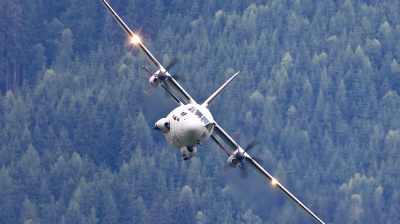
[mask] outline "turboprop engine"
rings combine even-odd
[[[151,85],[150,87],[144,90],[144,92],[148,95],[152,95],[156,89],[157,88],[163,84],[165,84],[165,81],[170,77],[172,77],[177,78],[182,77],[181,81],[185,80],[183,76],[172,76],[168,74],[167,74],[169,70],[170,69],[180,60],[176,57],[174,57],[165,69],[163,68],[162,67],[153,74],[146,68],[143,66],[139,68],[139,74],[144,77],[149,77],[149,81]]]
[[[228,163],[230,167],[235,168],[238,166],[238,160],[236,158],[235,154],[232,154],[228,159]]]
[[[158,130],[164,133],[168,133],[170,130],[170,124],[169,119],[165,118],[161,118],[163,119],[158,120],[155,124],[153,128],[154,130]]]
[[[164,82],[167,77],[166,72],[161,72],[159,69],[155,74],[150,77],[149,80],[150,84],[155,88],[156,88],[160,86],[162,82]]]

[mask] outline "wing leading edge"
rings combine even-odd
[[[128,36],[133,40],[133,38],[137,37],[124,22],[113,9],[105,0],[101,0],[104,5],[106,8],[111,14]],[[139,47],[139,49],[149,62],[153,68],[157,70],[161,68],[162,66],[140,41],[139,39],[138,41],[134,43]]]
[[[246,157],[245,161],[248,164],[259,173],[266,179],[272,182],[270,183],[275,186],[280,190],[288,197],[300,207],[313,218],[319,223],[324,224],[324,222],[309,209],[299,200],[292,194],[271,175],[265,170],[253,159],[246,153]]]
[[[142,54],[148,61],[155,70],[157,70],[166,71],[166,73],[168,77],[166,81],[178,94],[185,102],[189,104],[196,103],[193,99],[165,69],[157,60],[151,53],[141,42],[138,36],[134,34],[118,15],[107,2],[106,0],[100,0],[125,32],[133,41],[132,41],[135,46],[137,46]]]

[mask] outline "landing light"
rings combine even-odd
[[[140,42],[140,37],[136,35],[134,35],[131,40],[134,45],[141,43]]]
[[[275,186],[278,182],[276,179],[272,179],[271,184]]]

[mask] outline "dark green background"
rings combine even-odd
[[[289,190],[324,221],[328,223],[400,223],[400,159],[400,97],[400,3],[396,0],[379,1],[335,0],[318,1],[304,0],[245,1],[237,0],[162,1],[112,0],[110,4],[133,31],[141,33],[145,45],[165,66],[176,55],[182,60],[169,72],[186,76],[188,82],[181,84],[200,104],[235,72],[241,70],[240,75],[210,108],[217,122],[229,133],[240,131],[243,146],[254,136],[262,143],[248,154],[264,158],[264,168],[270,172]],[[158,119],[166,116],[175,105],[173,101],[164,99],[162,89],[149,98],[141,91],[148,86],[148,80],[136,74],[140,65],[150,66],[138,50],[131,46],[125,34],[98,0],[1,0],[0,9],[0,223],[315,223],[310,217],[252,170],[248,180],[240,181],[238,169],[225,176],[219,170],[226,162],[226,157],[217,154],[216,145],[210,142],[199,148],[198,155],[189,161],[183,161],[179,151],[168,145],[162,135],[151,128]]]

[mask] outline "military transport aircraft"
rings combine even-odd
[[[156,71],[155,73],[151,73],[147,68],[143,67],[139,68],[140,75],[149,77],[150,88],[144,90],[146,94],[150,95],[160,86],[167,92],[178,105],[168,116],[157,121],[154,126],[154,129],[162,132],[169,143],[176,148],[180,149],[184,160],[190,159],[196,155],[197,151],[196,146],[200,146],[210,138],[217,144],[219,150],[228,156],[228,164],[221,171],[226,172],[233,168],[239,167],[242,171],[242,178],[247,176],[244,162],[249,165],[280,190],[319,223],[325,223],[319,218],[276,180],[276,179],[261,167],[257,161],[256,157],[253,158],[246,152],[251,148],[258,143],[254,138],[249,145],[243,149],[238,143],[237,136],[230,136],[217,124],[208,108],[210,105],[237,76],[239,72],[236,73],[229,79],[213,94],[202,104],[198,104],[180,85],[173,76],[169,74],[168,70],[178,61],[175,58],[165,69],[142,43],[140,37],[132,32],[105,0],[101,0],[107,9],[113,16],[122,28],[131,39],[133,45],[136,46]],[[227,151],[213,134],[214,131],[234,152]],[[174,91],[184,102],[184,103],[172,92]]]

